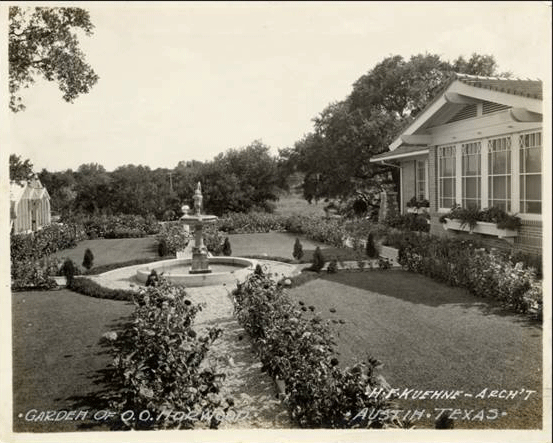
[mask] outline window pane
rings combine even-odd
[[[492,172],[495,174],[499,174],[508,172],[507,165],[507,152],[499,152],[492,154]]]
[[[445,197],[452,197],[454,194],[454,181],[451,179],[443,179],[443,191],[442,195]]]
[[[468,158],[468,162],[467,175],[478,175],[480,172],[480,158],[481,157],[473,155],[475,156],[471,156]]]
[[[541,175],[529,175],[525,177],[526,191],[525,195],[520,196],[526,200],[541,200]]]
[[[525,168],[522,172],[530,173],[541,172],[541,149],[537,148],[531,148],[523,150],[525,154],[525,163],[524,161]]]
[[[465,180],[465,197],[475,199],[479,197],[480,184],[480,180],[479,177],[471,177],[463,179]]]
[[[454,175],[454,169],[455,171],[454,163],[454,159],[448,158],[449,159],[444,159],[444,166],[443,175],[446,176],[450,176]]]
[[[526,205],[524,212],[527,213],[541,214],[541,202],[526,202],[525,207]]]
[[[492,181],[493,191],[491,195],[492,199],[506,199],[507,195],[506,190],[506,177],[492,177]]]

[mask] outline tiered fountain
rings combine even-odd
[[[137,270],[137,279],[144,284],[152,270],[156,271],[158,275],[161,274],[172,283],[192,287],[218,285],[234,283],[238,280],[244,280],[254,269],[254,262],[243,258],[233,257],[210,257],[203,240],[203,226],[215,222],[218,218],[214,215],[205,215],[201,214],[203,198],[201,191],[201,184],[198,183],[194,196],[194,214],[188,214],[188,206],[183,206],[184,215],[180,219],[184,225],[194,227],[194,243],[192,249],[192,258],[180,258],[152,263]]]

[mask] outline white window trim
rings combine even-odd
[[[542,151],[543,149],[543,128],[539,128],[527,129],[509,134],[499,134],[492,137],[486,137],[475,139],[463,140],[458,142],[445,144],[436,146],[437,164],[437,177],[436,190],[438,207],[437,213],[448,213],[451,208],[444,208],[439,206],[441,201],[440,188],[440,163],[439,148],[446,146],[455,146],[455,151],[456,171],[455,182],[456,190],[455,195],[456,205],[462,205],[462,144],[479,141],[481,142],[481,208],[484,209],[488,207],[489,194],[488,183],[489,176],[488,153],[488,140],[503,137],[511,137],[511,210],[507,213],[518,216],[523,221],[543,221],[543,214],[520,213],[520,155],[519,136],[527,133],[542,132]]]
[[[450,143],[438,146],[437,147],[437,187],[436,187],[438,211],[440,213],[445,213],[449,212],[451,208],[445,208],[440,206],[441,200],[440,186],[441,172],[440,170],[441,166],[439,151],[440,147],[455,147],[455,163],[456,161],[455,169],[456,167],[455,176],[455,204],[458,204],[458,189],[459,187],[457,181],[458,177],[460,177],[460,174],[458,170],[459,161],[458,154],[459,151],[457,143]]]
[[[427,200],[429,199],[428,188],[429,190],[428,183],[428,159],[427,158],[423,159],[416,159],[415,162],[415,196],[418,200],[418,185],[420,181],[419,176],[419,172],[418,163],[423,161],[423,166],[425,175],[424,182],[424,194],[423,199]]]
[[[529,130],[519,132],[513,135],[513,143],[516,139],[517,146],[520,150],[519,141],[519,136],[525,134],[529,134],[539,132],[541,133],[541,139],[542,161],[541,170],[540,174],[542,178],[542,189],[544,184],[543,175],[544,174],[543,167],[543,129],[539,129]],[[521,173],[520,168],[520,153],[516,152],[518,153],[516,161],[517,180],[516,184],[517,186],[516,190],[518,198],[517,203],[517,211],[521,210],[520,209],[520,177]],[[535,221],[542,221],[542,214],[526,213],[516,213],[522,220]],[[543,188],[541,193],[542,199],[542,212],[543,210],[543,199],[544,195]]]

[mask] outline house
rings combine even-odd
[[[12,233],[28,233],[37,231],[51,222],[50,197],[47,191],[38,178],[33,178],[31,180],[19,183],[15,182],[10,182],[10,228]]]
[[[541,254],[542,244],[542,183],[543,109],[542,82],[534,80],[506,79],[455,74],[432,100],[389,146],[389,152],[372,157],[371,162],[400,167],[400,211],[405,214],[409,200],[429,200],[430,233],[442,235],[456,235],[469,228],[451,223],[442,224],[438,219],[456,204],[466,208],[474,206],[480,209],[498,207],[521,218],[523,224],[518,230],[509,232],[491,229],[481,223],[472,231],[490,245]]]

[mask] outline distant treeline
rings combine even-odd
[[[277,157],[271,155],[269,147],[255,140],[247,147],[240,149],[231,149],[206,162],[194,161],[181,161],[174,169],[160,168],[152,170],[147,166],[125,165],[108,173],[101,164],[82,164],[76,171],[49,172],[45,168],[37,175],[50,194],[52,210],[65,217],[76,214],[120,214],[153,215],[159,220],[172,220],[181,215],[181,206],[187,204],[193,208],[193,195],[198,181],[202,183],[204,212],[220,215],[229,212],[246,212],[252,210],[272,211],[280,189],[285,189],[287,175]]]

